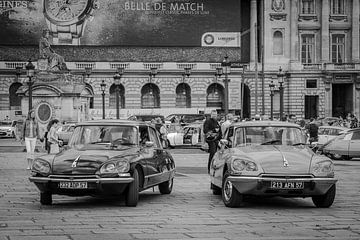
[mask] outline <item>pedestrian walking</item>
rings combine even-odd
[[[36,122],[35,114],[34,110],[30,110],[25,121],[24,120],[22,135],[21,142],[25,141],[26,150],[27,154],[26,156],[28,165],[27,169],[31,169],[32,161],[33,163],[35,149],[36,145],[36,142],[39,137],[40,140],[39,133],[39,126],[37,120]]]
[[[48,133],[47,137],[50,144],[50,154],[55,154],[60,152],[60,146],[62,146],[62,141],[58,139],[58,135],[57,131],[59,126],[59,120],[55,119],[54,119],[51,127]]]
[[[230,126],[233,121],[234,118],[233,114],[230,113],[226,115],[226,119],[221,125],[221,131],[223,137],[225,134],[226,129]]]
[[[217,119],[217,112],[212,110],[210,118],[205,121],[203,127],[203,131],[205,135],[206,142],[208,143],[209,147],[208,171],[209,174],[210,169],[210,165],[213,157],[215,153],[217,150],[218,143],[221,138],[221,129]]]

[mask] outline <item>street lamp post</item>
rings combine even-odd
[[[105,93],[106,85],[104,80],[102,80],[102,83],[100,85],[102,93],[102,119],[105,119]]]
[[[114,83],[116,87],[116,118],[119,119],[119,100],[120,90],[121,78],[124,72],[124,70],[123,68],[119,68],[117,73],[113,76],[114,80]]]
[[[35,74],[35,67],[32,63],[30,59],[27,65],[26,66],[26,70],[28,79],[28,83],[29,89],[28,87],[29,95],[29,112],[32,108],[32,86],[34,82],[32,80]]]
[[[280,100],[280,121],[283,121],[284,101],[283,97],[284,89],[283,85],[284,81],[284,75],[285,77],[284,71],[283,73],[281,66],[279,69],[278,76],[277,74],[279,84]]]
[[[182,87],[183,85],[183,95],[187,95],[186,94],[185,80],[187,77],[188,79],[191,73],[191,68],[184,68],[184,73],[182,74],[183,78]]]
[[[269,83],[270,92],[271,106],[270,119],[273,120],[273,99],[274,95],[275,85],[272,80],[270,84]]]
[[[231,64],[228,59],[228,56],[225,56],[223,61],[221,65],[223,69],[223,72],[225,76],[224,82],[225,90],[225,102],[224,100],[225,107],[224,109],[225,115],[228,114],[229,110],[229,103],[228,105],[229,99],[228,101],[229,95],[229,91],[228,82],[229,84],[228,74],[230,74],[230,64]]]

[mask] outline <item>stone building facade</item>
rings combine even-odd
[[[114,75],[120,67],[124,69],[121,79],[120,96],[120,116],[124,118],[137,113],[159,113],[165,115],[172,113],[207,112],[213,109],[224,110],[224,74],[216,77],[216,72],[226,55],[231,62],[240,62],[246,65],[246,69],[233,67],[229,75],[229,111],[239,115],[243,109],[244,117],[252,117],[256,114],[270,115],[270,90],[269,85],[272,81],[276,86],[274,97],[274,114],[278,118],[280,107],[278,73],[281,66],[284,79],[284,114],[294,114],[299,118],[343,116],[350,112],[360,116],[360,0],[247,0],[242,5],[242,13],[248,12],[241,31],[245,35],[242,48],[232,47],[163,47],[79,46],[54,46],[55,50],[64,57],[72,74],[83,76],[90,99],[83,105],[87,118],[100,118],[102,109],[102,94],[100,83],[106,83],[105,97],[106,117],[115,117],[114,90]],[[37,46],[0,46],[0,118],[8,115],[15,117],[22,110],[18,100],[12,98],[15,88],[26,83],[25,70],[20,71],[17,67],[23,68],[30,56],[37,52]],[[184,68],[190,68],[190,76],[184,75]],[[150,76],[152,67],[157,69],[156,75]],[[244,83],[244,93],[242,94],[242,83]],[[151,92],[155,97],[149,96]]]

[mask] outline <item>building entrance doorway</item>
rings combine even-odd
[[[333,84],[332,87],[332,115],[335,117],[341,117],[345,118],[348,112],[353,112],[353,84]]]
[[[305,98],[305,119],[315,118],[318,117],[319,101],[319,96],[315,95],[311,96],[312,95],[306,95]]]

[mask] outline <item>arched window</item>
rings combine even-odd
[[[94,92],[92,86],[89,84],[87,82],[85,88],[87,92],[89,95],[89,108],[92,109],[94,108]]]
[[[156,84],[151,83],[147,83],[149,84],[144,85],[141,91],[141,107],[144,108],[160,108],[160,91]]]
[[[185,108],[191,108],[191,90],[189,85],[185,83],[182,83],[178,85],[176,89],[176,107]]]
[[[207,101],[206,106],[208,107],[212,107],[223,108],[224,96],[224,89],[220,84],[216,83],[214,83],[209,86],[207,90]]]
[[[275,31],[273,37],[273,54],[276,55],[283,55],[283,35],[281,31]]]
[[[21,97],[19,97],[16,93],[18,90],[22,85],[22,84],[17,82],[12,84],[11,85],[9,88],[9,96],[10,110],[21,110]]]
[[[116,108],[116,85],[114,84],[112,84],[109,90],[109,108]],[[125,90],[123,85],[121,83],[119,86],[119,107],[121,108],[125,108]]]

